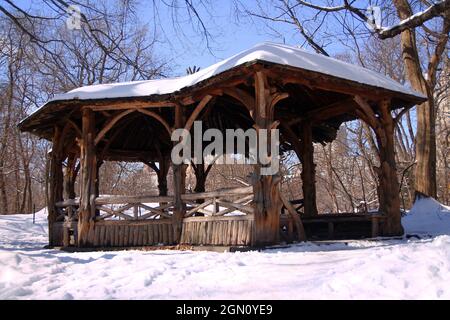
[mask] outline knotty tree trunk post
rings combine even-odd
[[[60,151],[60,146],[62,142],[61,135],[62,131],[60,127],[55,126],[54,133],[52,141],[52,150],[50,154],[49,186],[48,205],[47,203],[48,211],[49,241],[49,245],[51,246],[55,245],[53,237],[53,225],[58,215],[58,211],[56,205],[56,203],[63,200],[63,172],[62,161]]]
[[[170,164],[170,154],[166,154],[162,155],[159,161],[159,169],[157,172],[159,196],[167,196],[168,192],[167,175],[169,170]]]
[[[196,182],[194,190],[195,193],[200,193],[205,192],[206,188],[206,185],[207,173],[205,169],[205,165],[203,163],[199,164],[193,164],[194,173],[196,178]],[[202,200],[204,199],[199,199]]]
[[[209,173],[213,165],[214,164],[208,164],[205,168],[205,166],[204,162],[200,164],[192,164],[194,171],[196,179],[196,182],[194,190],[195,193],[201,193],[206,191],[206,181]],[[196,202],[200,204],[204,202],[204,199],[198,199]]]
[[[75,190],[75,182],[77,174],[76,166],[77,154],[75,153],[69,153],[68,156],[67,161],[67,165],[64,177],[64,197],[66,200],[71,199],[75,199],[76,195]]]
[[[279,222],[282,203],[279,193],[279,184],[281,180],[279,173],[271,175],[261,175],[261,170],[263,165],[258,154],[257,159],[258,163],[255,166],[255,170],[252,176],[252,180],[254,197],[254,211],[255,219],[252,245],[261,246],[275,244],[279,241]],[[267,150],[270,150],[271,140],[270,129],[276,128],[278,124],[274,120],[274,107],[276,103],[287,95],[278,93],[269,86],[266,75],[261,71],[257,71],[255,75],[255,108],[253,115],[257,131],[264,129],[268,129]],[[258,149],[260,147],[258,141]]]
[[[304,202],[304,212],[305,216],[310,216],[317,215],[316,194],[315,177],[314,148],[312,138],[312,127],[310,122],[305,121],[301,123],[302,128],[301,139],[302,142],[301,147],[301,156],[302,170],[301,174],[302,182],[302,186]]]
[[[385,236],[393,236],[402,235],[404,231],[401,222],[400,202],[399,191],[399,186],[396,167],[394,138],[395,124],[390,111],[389,100],[384,100],[379,104],[380,114],[381,128],[384,134],[377,134],[377,142],[379,146],[379,150],[380,166],[378,171],[379,179],[379,196],[380,208],[386,215],[386,220],[382,231]]]
[[[93,239],[95,219],[95,198],[96,188],[97,164],[95,142],[95,117],[94,113],[91,109],[87,108],[83,109],[82,122],[82,138],[80,144],[80,167],[81,172],[80,181],[80,202],[78,228],[78,245],[82,247],[93,246]]]
[[[185,215],[186,211],[186,207],[181,198],[181,195],[185,193],[186,164],[176,164],[178,165],[172,163],[173,174],[174,196],[174,206],[173,223],[174,237],[176,242],[179,243],[181,236],[183,219]],[[177,104],[175,108],[175,128],[184,128],[184,123],[185,121],[182,106]],[[177,140],[174,144],[178,144]]]
[[[394,140],[395,122],[390,111],[390,100],[383,100],[377,103],[378,110],[377,115],[370,105],[364,100],[359,97],[354,97],[359,106],[355,113],[372,128],[376,136],[380,166],[375,169],[378,175],[378,194],[380,211],[384,214],[386,218],[382,230],[382,234],[386,236],[395,236],[402,235],[404,231],[401,222],[399,186],[396,169]]]

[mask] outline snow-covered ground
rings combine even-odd
[[[300,244],[281,249],[275,249],[257,252],[221,253],[162,250],[154,251],[123,251],[76,253],[68,253],[56,250],[41,249],[47,241],[45,212],[41,211],[36,216],[36,224],[32,224],[32,215],[0,216],[0,299],[210,299],[330,299],[334,298],[353,299],[450,299],[450,209],[432,200],[420,200],[403,221],[407,233],[420,236],[402,240],[352,241],[347,243],[321,244]]]

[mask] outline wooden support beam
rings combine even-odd
[[[78,158],[78,154],[74,153],[69,153],[67,159],[67,164],[64,176],[64,197],[67,201],[69,199],[73,199],[76,197],[75,188],[75,182],[78,172],[76,164]]]
[[[359,113],[365,122],[373,129],[376,136],[380,166],[375,168],[378,175],[378,195],[380,210],[386,217],[381,231],[384,236],[395,236],[402,235],[404,231],[401,222],[399,187],[396,168],[395,155],[394,133],[395,127],[395,121],[391,113],[390,104],[390,100],[384,99],[377,102],[377,114],[375,111],[365,99],[357,96],[354,100],[358,103],[359,109]]]
[[[97,171],[97,161],[95,143],[95,113],[90,109],[84,108],[82,115],[82,138],[80,142],[80,164],[81,168],[80,191],[80,202],[78,228],[78,246],[93,246],[93,240],[95,220],[95,195]]]
[[[300,241],[306,241],[306,235],[302,221],[299,214],[297,213],[295,209],[286,197],[281,193],[280,192],[280,197],[282,201],[284,206],[285,206],[292,218],[296,226],[298,239]]]
[[[182,200],[181,196],[185,193],[186,164],[172,164],[173,174],[174,196],[174,213],[172,218],[174,234],[175,241],[179,243],[181,236],[183,219],[186,213],[186,207]],[[181,128],[185,128],[185,122],[183,110],[182,106],[178,104],[175,108],[175,129]],[[179,142],[174,142],[175,144]]]
[[[145,109],[137,109],[137,111],[141,113],[149,116],[159,121],[164,127],[169,135],[170,136],[172,132],[172,129],[171,129],[169,124],[161,116],[155,112]]]
[[[119,121],[124,117],[129,114],[135,111],[134,109],[130,109],[122,112],[115,116],[110,120],[108,122],[97,135],[95,138],[95,145],[97,145],[111,128]]]
[[[233,88],[227,88],[223,89],[223,93],[232,97],[237,100],[243,105],[246,107],[252,117],[253,117],[253,113],[255,109],[255,98],[245,91],[241,89],[235,87]]]
[[[48,209],[49,238],[49,245],[51,246],[55,245],[53,237],[53,226],[56,219],[58,215],[58,210],[56,206],[56,203],[63,200],[63,172],[61,155],[60,153],[62,141],[62,130],[59,126],[55,126],[54,133],[52,141],[52,150],[50,154],[49,178],[48,179],[49,183],[48,190],[48,201],[47,205]]]
[[[252,176],[252,181],[254,197],[253,201],[255,220],[252,244],[256,246],[270,245],[278,243],[279,237],[280,215],[282,206],[282,202],[279,191],[279,182],[282,180],[278,173],[273,175],[261,175],[262,163],[258,155],[258,164],[254,166],[255,170]],[[270,87],[266,74],[262,71],[257,71],[254,78],[255,82],[255,108],[253,114],[256,130],[275,128],[277,124],[274,120],[274,111],[275,103],[288,96],[281,94],[274,89]],[[272,136],[269,134],[267,141],[267,150],[270,150]]]
[[[187,131],[191,131],[190,130],[194,122],[198,117],[198,116],[203,109],[207,106],[208,102],[212,99],[212,95],[206,95],[199,103],[194,110],[187,121],[184,127]]]
[[[168,107],[173,107],[176,105],[174,102],[166,101],[155,102],[145,101],[108,101],[108,99],[104,99],[104,101],[100,101],[95,104],[87,104],[82,107],[84,108],[90,109],[96,111],[121,110],[138,109],[153,108]]]
[[[302,170],[301,174],[302,182],[302,186],[304,201],[304,212],[305,216],[310,216],[317,215],[316,195],[315,180],[314,148],[312,138],[312,127],[310,122],[301,122],[301,154]]]

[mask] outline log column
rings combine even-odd
[[[167,196],[168,192],[167,177],[168,171],[170,167],[170,149],[169,152],[165,151],[158,155],[158,165],[153,161],[143,161],[145,165],[152,169],[157,175],[158,185],[159,196]]]
[[[66,171],[64,177],[64,195],[65,199],[75,199],[76,195],[75,190],[75,182],[78,171],[77,172],[76,164],[77,158],[78,158],[76,153],[69,153],[67,158],[67,162]]]
[[[312,138],[312,127],[310,122],[302,122],[301,133],[301,156],[302,170],[301,174],[302,182],[302,186],[304,202],[304,212],[305,216],[310,216],[317,215],[316,195],[315,178],[314,150]]]
[[[370,105],[366,101],[359,97],[355,97],[355,101],[358,103],[359,107],[356,114],[367,123],[373,129],[376,136],[380,166],[374,169],[378,175],[378,195],[380,211],[384,214],[386,218],[382,230],[382,234],[386,236],[393,236],[402,235],[404,231],[401,222],[399,187],[396,168],[395,157],[394,132],[395,128],[395,121],[392,116],[390,110],[390,100],[383,100],[377,103],[377,112],[374,111]]]
[[[279,241],[279,222],[282,203],[279,193],[279,182],[282,180],[278,172],[271,175],[261,175],[261,170],[264,166],[258,154],[257,159],[258,163],[255,166],[255,170],[252,176],[252,180],[254,197],[254,209],[255,221],[252,245],[259,246],[275,244]],[[271,140],[270,129],[275,129],[279,123],[274,122],[274,107],[277,102],[288,96],[285,94],[281,94],[269,86],[266,75],[261,71],[257,71],[255,75],[255,109],[253,113],[256,128],[258,132],[262,129],[268,129],[267,146],[267,150],[270,150]],[[260,146],[258,140],[258,150]]]
[[[390,108],[389,101],[384,100],[379,104],[380,114],[381,130],[377,137],[377,143],[379,147],[380,166],[377,171],[379,178],[379,188],[378,192],[381,211],[386,214],[386,221],[382,231],[384,235],[391,236],[402,235],[404,231],[401,222],[400,202],[399,191],[399,184],[397,176],[395,157],[395,150],[394,139],[395,123],[390,112]]]
[[[179,243],[181,236],[183,219],[186,212],[186,205],[182,202],[181,195],[185,193],[186,164],[181,164],[177,165],[172,163],[173,175],[174,197],[174,213],[172,218],[173,220],[173,228],[176,242]],[[175,108],[175,128],[184,128],[185,119],[184,117],[183,110],[181,105],[177,104]],[[173,143],[177,144],[178,142]]]
[[[168,193],[167,176],[170,165],[170,155],[165,155],[160,158],[159,163],[159,169],[157,172],[158,186],[159,196],[167,196]]]
[[[81,172],[80,181],[80,202],[78,228],[78,245],[87,247],[93,245],[93,241],[95,212],[95,198],[96,190],[97,164],[95,144],[95,117],[94,113],[91,109],[87,108],[83,109],[82,120],[82,138],[80,142],[80,168]]]
[[[56,203],[63,200],[63,169],[61,155],[60,151],[62,142],[62,131],[60,127],[56,126],[54,130],[54,133],[52,141],[52,150],[50,153],[49,176],[48,177],[49,181],[48,196],[48,215],[49,237],[49,245],[51,246],[56,245],[54,241],[53,233],[53,226],[59,213],[57,208]]]

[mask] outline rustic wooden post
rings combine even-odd
[[[174,233],[176,242],[179,242],[181,237],[183,219],[185,215],[186,209],[185,205],[182,200],[181,195],[185,193],[186,164],[177,164],[179,165],[172,164],[173,174],[174,196],[174,204],[173,225]],[[185,118],[184,120],[183,110],[181,105],[177,104],[175,107],[175,128],[184,128]],[[177,142],[173,142],[176,144]]]
[[[170,154],[165,154],[160,157],[159,162],[159,168],[157,172],[158,184],[159,196],[167,196],[168,193],[167,176],[169,170],[170,164]]]
[[[93,242],[95,211],[95,195],[97,171],[97,165],[95,143],[95,116],[93,111],[88,108],[84,108],[82,115],[82,138],[80,144],[80,164],[81,168],[80,191],[80,202],[78,228],[78,246],[93,246]]]
[[[379,199],[381,211],[386,215],[385,223],[382,231],[384,235],[389,236],[402,235],[404,230],[401,224],[400,199],[399,192],[399,185],[397,175],[395,157],[394,132],[395,128],[395,123],[390,111],[390,100],[383,100],[378,105],[380,112],[380,120],[381,124],[379,133],[376,133],[379,150],[380,166],[378,170],[379,182]]]
[[[254,197],[254,211],[255,219],[252,245],[259,246],[274,244],[279,241],[280,217],[282,202],[279,193],[279,182],[282,180],[278,173],[271,175],[261,175],[262,163],[258,154],[252,180]],[[255,108],[253,115],[257,131],[264,129],[268,129],[267,150],[270,150],[271,140],[270,129],[275,128],[274,117],[274,107],[277,101],[287,96],[278,93],[271,89],[268,83],[266,75],[261,71],[257,71],[255,75]]]
[[[67,199],[75,199],[76,195],[75,190],[75,182],[77,174],[76,163],[77,158],[77,154],[75,153],[69,153],[68,156],[66,169],[64,177],[64,198]]]
[[[355,100],[359,107],[356,114],[368,124],[373,129],[376,136],[380,166],[375,169],[378,175],[378,197],[380,210],[385,216],[384,223],[381,231],[384,236],[394,236],[403,234],[403,228],[401,224],[399,185],[396,171],[394,138],[395,122],[390,111],[390,100],[383,100],[377,103],[378,110],[377,115],[368,102],[356,95]]]
[[[48,215],[49,237],[49,245],[51,246],[55,245],[53,234],[53,226],[56,219],[58,215],[58,210],[56,206],[56,203],[63,200],[63,172],[61,154],[60,155],[61,135],[62,131],[60,127],[55,126],[54,133],[52,141],[52,150],[50,154],[49,182],[48,194]]]
[[[302,186],[304,202],[304,212],[305,216],[310,216],[317,215],[316,194],[315,177],[314,148],[312,138],[312,127],[310,122],[304,121],[301,124],[301,156],[302,170],[301,174],[302,182]]]

